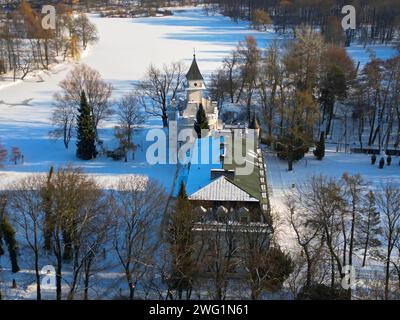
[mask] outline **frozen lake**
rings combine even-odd
[[[272,32],[258,32],[250,29],[247,22],[236,23],[220,15],[206,16],[200,8],[186,8],[175,11],[174,16],[132,19],[90,17],[98,28],[100,41],[85,53],[81,61],[98,70],[106,81],[112,83],[115,89],[113,99],[130,90],[134,83],[142,77],[150,64],[158,65],[182,60],[189,66],[195,48],[200,69],[206,77],[213,71],[220,67],[222,59],[247,35],[253,35],[258,41],[260,46],[264,47],[279,36]],[[102,158],[95,161],[81,162],[76,160],[73,142],[69,151],[65,150],[61,141],[54,142],[48,138],[48,132],[53,129],[49,120],[52,110],[52,96],[58,89],[58,83],[63,80],[74,63],[61,65],[49,72],[22,82],[7,86],[0,82],[0,106],[0,141],[8,147],[16,146],[20,148],[25,158],[24,164],[18,165],[8,164],[0,170],[0,188],[4,188],[10,182],[32,172],[46,173],[51,165],[65,165],[69,163],[80,166],[87,172],[100,176],[100,181],[108,185],[113,183],[116,177],[126,174],[135,174],[148,176],[159,180],[168,190],[171,186],[176,170],[170,166],[148,166],[144,154],[139,151],[134,161],[126,164]],[[364,63],[368,60],[368,52],[362,47],[355,46],[348,50],[355,60]],[[106,123],[100,134],[105,141],[112,136],[112,129],[115,124],[110,121]],[[384,47],[375,47],[377,55],[383,58],[387,58],[394,54],[394,51]],[[147,128],[160,127],[159,119],[148,119]],[[135,142],[140,143],[140,135]]]

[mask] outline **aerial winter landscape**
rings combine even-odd
[[[395,0],[380,5],[373,1],[349,1],[350,7],[342,13],[342,1],[330,1],[327,9],[317,0],[305,4],[295,1],[221,1],[54,1],[50,7],[42,1],[0,1],[0,300],[400,300],[400,4]]]

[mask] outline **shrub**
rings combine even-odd
[[[385,163],[385,159],[382,157],[380,160],[379,164],[379,168],[382,169],[384,168]]]
[[[377,158],[375,154],[374,153],[371,157],[371,164],[374,165],[375,165]]]
[[[339,287],[332,287],[322,284],[316,284],[308,287],[304,287],[297,297],[297,300],[349,300],[349,296],[347,291]]]
[[[309,150],[309,145],[306,144],[302,139],[298,138],[288,135],[284,135],[280,137],[279,137],[275,144],[275,151],[277,152],[277,156],[281,159],[284,160],[288,160],[288,150],[290,150],[289,145],[289,144],[293,144],[292,153],[292,160],[295,161],[301,160],[304,156]]]
[[[125,158],[125,153],[123,149],[122,148],[118,148],[112,151],[107,151],[107,157],[111,158],[115,161],[120,161]]]

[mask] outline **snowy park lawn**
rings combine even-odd
[[[283,38],[273,32],[260,32],[249,29],[247,21],[236,23],[220,15],[206,16],[201,8],[189,8],[176,9],[173,16],[132,19],[91,17],[92,21],[97,25],[100,41],[82,56],[82,62],[99,71],[105,80],[114,86],[113,100],[132,90],[134,82],[142,78],[148,66],[152,63],[159,66],[165,63],[182,60],[188,65],[191,61],[194,47],[196,49],[199,65],[206,78],[221,65],[222,59],[247,35],[254,35],[259,43],[260,47],[264,47],[273,40]],[[172,188],[175,172],[169,165],[150,166],[146,163],[144,155],[145,147],[143,140],[147,129],[161,126],[161,121],[157,118],[150,118],[143,131],[134,139],[142,148],[138,153],[135,160],[126,164],[103,158],[87,162],[76,161],[75,152],[75,142],[71,142],[70,150],[65,150],[61,141],[51,141],[47,133],[53,129],[50,120],[52,110],[53,94],[59,89],[58,84],[73,67],[74,63],[67,63],[58,66],[47,72],[13,84],[0,81],[0,141],[9,148],[15,146],[20,148],[24,156],[24,164],[15,165],[10,163],[0,170],[0,188],[6,188],[8,184],[30,173],[46,173],[52,164],[56,166],[70,164],[81,167],[88,173],[97,175],[100,182],[109,187],[119,176],[135,174],[157,179],[168,189]],[[363,47],[356,46],[348,49],[355,60],[364,63],[368,60],[368,54]],[[112,121],[107,121],[104,125],[99,137],[107,142],[112,140],[112,129],[116,124]],[[395,51],[384,47],[375,47],[377,55],[388,59]]]
[[[143,77],[150,63],[158,66],[182,60],[189,66],[195,48],[201,69],[206,77],[219,67],[223,58],[247,35],[255,35],[262,46],[275,37],[275,33],[261,33],[249,29],[247,23],[235,23],[219,15],[206,17],[201,9],[186,8],[175,12],[175,16],[133,19],[103,18],[92,16],[91,20],[97,25],[100,41],[83,55],[81,62],[99,71],[105,80],[114,86],[113,100],[133,89],[134,82]],[[112,187],[118,178],[124,175],[140,175],[158,180],[169,191],[172,186],[176,170],[172,165],[148,165],[145,156],[146,149],[145,136],[148,129],[161,127],[161,121],[157,118],[150,118],[141,132],[136,134],[135,142],[139,147],[134,160],[130,159],[128,163],[116,162],[102,157],[89,162],[78,161],[75,156],[75,142],[71,141],[70,150],[65,150],[62,142],[49,139],[48,133],[53,129],[50,120],[52,110],[53,94],[59,89],[58,84],[73,67],[75,63],[61,64],[48,73],[41,72],[38,76],[12,84],[0,81],[0,141],[9,149],[14,146],[19,147],[24,155],[24,163],[16,165],[8,162],[0,171],[0,189],[6,189],[8,185],[25,176],[34,173],[46,173],[51,165],[59,166],[68,164],[81,167],[86,173],[97,175],[98,181],[106,187]],[[112,119],[104,124],[99,136],[107,143],[113,143],[113,128],[116,124]]]
[[[82,56],[82,62],[99,71],[104,79],[114,86],[113,100],[132,90],[134,82],[142,78],[148,66],[152,63],[157,66],[175,61],[184,60],[189,67],[195,47],[200,69],[207,80],[211,73],[221,66],[222,59],[247,35],[254,35],[259,43],[260,47],[264,47],[273,40],[283,38],[273,32],[259,32],[249,29],[247,21],[236,23],[220,15],[206,16],[200,8],[185,8],[174,12],[174,16],[131,19],[90,17],[98,28],[100,41]],[[134,159],[129,159],[128,163],[113,161],[102,156],[93,161],[78,161],[75,156],[75,142],[71,141],[69,150],[65,149],[62,141],[52,141],[47,134],[53,129],[50,119],[53,108],[53,94],[59,90],[58,84],[74,66],[74,63],[65,63],[54,68],[49,72],[42,72],[38,75],[14,84],[0,80],[0,141],[9,149],[14,146],[20,148],[24,156],[24,163],[15,165],[9,162],[0,170],[0,189],[6,189],[13,182],[28,175],[36,173],[46,174],[51,166],[71,165],[80,167],[86,172],[93,175],[105,187],[112,187],[121,176],[136,175],[157,179],[169,192],[172,188],[177,168],[173,165],[151,165],[145,160],[146,149],[150,142],[144,142],[148,129],[161,128],[161,121],[157,118],[149,118],[144,128],[135,133],[135,143],[139,146]],[[278,160],[274,154],[268,154],[266,158],[269,177],[269,183],[272,188],[271,201],[275,209],[282,210],[284,190],[315,174],[324,174],[339,177],[345,172],[362,174],[366,180],[375,186],[387,180],[400,181],[399,159],[394,157],[392,166],[382,170],[371,166],[369,157],[365,155],[353,155],[337,153],[332,149],[327,151],[326,158],[321,162],[314,160],[312,155],[307,155],[305,159],[295,164],[295,170],[290,173],[286,171],[286,162]],[[9,289],[3,294],[12,299],[23,298],[34,298],[34,277],[30,269],[33,262],[24,260],[20,263],[23,270],[17,275],[12,275],[4,265],[6,272],[2,272],[6,287],[10,288],[13,277],[17,279],[18,289]],[[98,284],[112,297],[117,293],[106,288],[120,288],[121,274],[111,272],[97,276],[105,279]],[[111,119],[102,125],[100,136],[106,146],[114,145],[113,130],[116,123]],[[365,48],[358,46],[350,47],[349,52],[356,62],[360,61],[363,66],[368,60],[368,53]],[[388,58],[394,55],[394,51],[385,47],[374,47],[378,57]],[[289,229],[282,229],[282,247],[287,243],[292,243]]]
[[[293,186],[299,186],[313,176],[323,175],[331,177],[339,178],[346,172],[352,175],[359,174],[363,177],[369,188],[373,189],[377,189],[387,182],[400,183],[400,172],[399,157],[393,157],[391,166],[385,166],[383,170],[378,168],[379,156],[377,163],[373,166],[369,155],[361,154],[353,154],[341,152],[336,152],[336,146],[328,144],[325,158],[321,161],[316,160],[311,151],[305,158],[295,163],[293,172],[287,172],[287,162],[278,159],[274,153],[267,153],[266,159],[268,174],[268,180],[271,194],[270,196],[271,204],[274,210],[279,216],[281,224],[278,229],[278,237],[280,244],[290,250],[295,243],[294,235],[286,220],[285,195]]]

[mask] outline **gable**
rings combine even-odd
[[[248,193],[231,182],[223,176],[222,176],[191,195],[189,196],[189,200],[217,201],[230,201],[253,202],[258,202],[260,201],[253,197]]]

